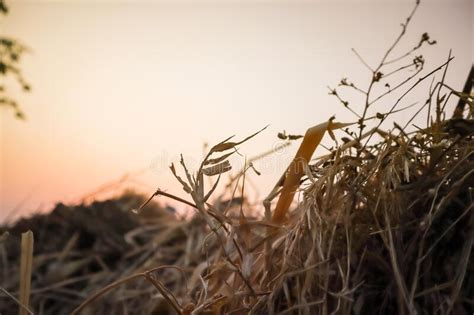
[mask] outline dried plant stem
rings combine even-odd
[[[372,77],[369,86],[367,90],[364,108],[361,117],[361,122],[359,128],[359,138],[362,136],[364,127],[363,123],[366,117],[368,109],[373,102],[370,99],[370,95],[373,87],[375,83],[379,81],[380,78],[376,78],[379,74],[381,69],[386,63],[387,58],[393,50],[398,44],[406,32],[407,28],[419,5],[419,1],[417,1],[412,11],[406,20],[406,22],[401,24],[402,30],[390,48],[386,51],[379,64],[372,72]]]
[[[138,212],[144,208],[147,204],[149,204],[154,197],[161,195],[180,202],[187,205],[197,209],[197,206],[194,204],[181,198],[171,194],[165,192],[159,189],[157,189],[154,194],[151,195],[137,210]]]
[[[173,308],[178,314],[182,314],[182,308],[178,305],[175,297],[170,298],[170,293],[159,280],[151,276],[151,273],[158,270],[171,267],[169,266],[161,266],[156,268],[143,272],[129,276],[114,282],[104,287],[92,295],[83,302],[76,308],[72,311],[71,315],[76,315],[81,313],[85,308],[88,305],[111,290],[116,288],[121,285],[132,280],[139,278],[143,278],[147,280],[161,293],[163,297]],[[176,267],[170,266],[174,268]]]
[[[34,242],[33,233],[30,231],[21,234],[21,256],[20,279],[20,305],[25,305],[23,306],[29,307],[29,303],[31,287],[32,264],[33,262],[33,250]],[[24,315],[27,313],[27,309],[21,306],[19,310],[19,315]]]

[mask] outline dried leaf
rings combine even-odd
[[[202,171],[205,175],[210,176],[212,176],[224,173],[230,170],[231,170],[231,166],[228,160],[227,160],[223,162],[204,169]]]
[[[217,158],[205,160],[203,163],[203,165],[215,164],[219,163],[223,161],[236,152],[237,151],[232,151],[232,152],[225,154]]]
[[[277,203],[272,219],[273,223],[280,223],[284,221],[288,209],[299,186],[301,177],[305,175],[305,171],[309,160],[322,139],[326,131],[330,131],[351,125],[354,123],[343,123],[333,122],[332,119],[328,121],[308,129],[298,150],[293,160],[290,164],[287,171],[286,178],[284,182],[280,197]]]
[[[225,145],[227,144],[229,140],[233,138],[235,136],[231,136],[226,139],[215,145],[210,149],[209,154],[209,155],[213,153],[214,152],[219,152],[227,150]]]
[[[255,136],[264,130],[268,127],[268,125],[263,128],[255,133],[249,136],[238,142],[228,142],[226,141],[230,140],[233,136],[227,139],[211,148],[210,153],[219,152],[225,151],[230,149],[247,141]]]
[[[180,163],[182,166],[185,172],[185,174],[188,180],[188,182],[192,189],[194,189],[196,185],[196,180],[192,177],[185,164],[184,159],[182,154],[181,153]]]
[[[218,178],[211,189],[209,191],[204,198],[203,202],[205,203],[210,197],[215,190],[216,189],[221,177],[221,175],[220,173]]]
[[[214,153],[215,152],[220,152],[228,150],[234,148],[234,147],[239,144],[236,142],[225,142],[227,143],[222,143],[217,145],[213,147],[211,151]]]
[[[192,191],[192,190],[186,182],[178,175],[177,174],[173,162],[170,167],[171,170],[176,179],[182,184],[183,188],[184,191],[190,194]]]
[[[281,132],[277,134],[277,137],[282,140],[286,140],[288,137],[286,134],[285,130],[283,133]]]
[[[288,135],[288,139],[291,140],[296,140],[304,137],[301,135]]]

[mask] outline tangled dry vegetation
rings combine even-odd
[[[402,32],[376,68],[368,67],[372,76],[366,91],[345,79],[329,92],[358,117],[355,124],[336,123],[333,119],[309,129],[292,163],[265,201],[265,214],[260,215],[253,213],[244,199],[246,171],[257,171],[249,160],[227,186],[233,198],[214,197],[222,174],[232,169],[228,158],[237,152],[237,146],[257,135],[233,143],[229,138],[212,147],[196,172],[189,171],[183,158],[179,168],[172,165],[171,170],[192,201],[188,201],[159,190],[146,201],[132,194],[113,201],[72,208],[60,205],[49,215],[20,221],[9,231],[13,236],[28,229],[33,231],[36,244],[31,273],[31,288],[22,289],[17,276],[29,270],[19,263],[19,239],[12,237],[2,243],[2,271],[0,313],[11,314],[22,308],[25,313],[57,314],[270,314],[472,314],[474,286],[472,250],[474,239],[473,187],[474,183],[474,105],[471,93],[473,70],[463,92],[456,92],[445,83],[446,72],[452,58],[423,76],[424,58],[414,55],[421,47],[434,42],[425,33],[414,49],[393,58],[393,51],[405,33],[415,9],[402,26]],[[191,219],[182,219],[151,201],[156,195],[176,199],[197,211]],[[406,96],[429,77],[432,81],[426,102],[402,109]],[[394,128],[382,130],[382,126],[396,111],[414,109],[414,115],[402,124],[394,122]],[[335,140],[335,145],[327,154],[311,160],[311,156],[326,132]],[[348,89],[362,94],[364,102],[360,113],[342,97],[341,89]],[[376,104],[399,92],[388,111],[379,113]],[[460,99],[451,118],[447,118],[446,107],[450,98]],[[385,78],[408,73],[400,82],[391,86]],[[413,121],[422,114],[426,115],[426,127],[413,126]],[[25,290],[30,303],[23,303],[16,298]],[[206,190],[205,177],[217,177],[212,186]],[[294,194],[300,193],[300,203],[291,207]],[[380,95],[374,92],[378,85],[387,87]],[[401,62],[401,67],[389,68]]]

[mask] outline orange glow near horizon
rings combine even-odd
[[[354,117],[327,93],[327,85],[334,86],[345,76],[365,87],[370,75],[351,51],[352,46],[371,64],[377,63],[400,30],[400,23],[410,12],[414,1],[282,1],[166,2],[160,1],[134,2],[78,1],[7,1],[11,11],[2,21],[2,33],[20,40],[32,49],[20,64],[26,79],[31,83],[32,91],[26,94],[20,92],[13,80],[7,84],[27,115],[27,121],[17,121],[8,108],[0,108],[1,121],[0,222],[14,210],[15,215],[50,209],[55,202],[76,202],[102,185],[130,173],[129,185],[149,194],[159,187],[183,197],[184,193],[169,171],[169,163],[178,161],[181,152],[193,167],[203,155],[203,143],[213,144],[233,134],[240,139],[270,124],[266,131],[241,147],[241,154],[251,157],[279,145],[276,133],[285,130],[296,135],[336,114],[338,121],[353,121]],[[417,44],[422,33],[427,31],[439,44],[423,48],[427,70],[445,62],[450,48],[456,58],[448,70],[448,81],[452,87],[461,89],[473,60],[473,3],[468,0],[425,0],[421,5],[400,47],[404,50]],[[294,145],[255,165],[263,175],[249,175],[250,187],[256,200],[268,193],[291,159],[298,146]],[[243,163],[243,157],[236,157],[232,161],[238,170]],[[414,94],[423,102],[426,97],[426,88]]]

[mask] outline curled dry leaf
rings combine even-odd
[[[227,160],[223,162],[209,167],[202,170],[203,173],[207,176],[211,176],[218,175],[224,173],[228,171],[232,168],[228,160]]]

